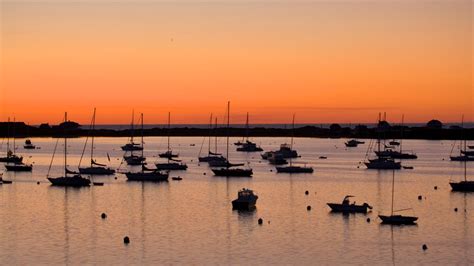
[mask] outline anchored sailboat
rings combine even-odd
[[[179,157],[179,154],[174,154],[171,149],[170,146],[170,130],[171,132],[170,123],[170,113],[168,113],[168,126],[167,147],[167,151],[158,155],[160,156],[158,157],[162,158],[166,158],[170,159]]]
[[[15,132],[15,120],[14,118],[13,125],[13,151],[9,159],[5,165],[5,167],[7,171],[21,172],[28,172],[32,171],[32,169],[33,165],[24,163],[22,161],[16,161],[17,158],[23,158],[16,155],[16,145],[15,141],[16,137]],[[7,149],[9,150],[9,146]],[[8,154],[7,152],[7,156],[8,158]]]
[[[150,169],[146,167],[145,168],[145,163],[141,163],[141,171],[139,172],[129,172],[125,173],[126,177],[127,177],[128,181],[150,181],[154,182],[161,181],[167,181],[169,176],[168,172],[163,173],[157,169]],[[143,114],[141,114],[142,133],[141,140],[141,147],[144,147],[143,132]],[[144,159],[145,158],[143,153],[144,149],[141,150],[141,155],[140,157]]]
[[[449,183],[452,189],[452,191],[463,192],[474,192],[474,181],[468,181],[467,178],[467,161],[469,160],[463,160],[464,170],[464,179],[463,181],[455,182],[454,181]],[[467,142],[466,138],[464,138],[464,148],[466,151]]]
[[[159,157],[168,159],[166,163],[155,163],[156,166],[158,170],[184,170],[188,169],[186,164],[181,162],[181,160],[175,159],[179,156],[177,154],[173,154],[173,153],[170,147],[170,141],[169,130],[168,133],[168,147],[167,152],[160,154],[160,156]],[[170,129],[170,113],[168,113],[168,129]]]
[[[48,171],[47,178],[52,184],[54,186],[77,187],[90,186],[91,181],[87,178],[82,177],[79,173],[72,171],[67,168],[67,135],[64,131],[64,176],[56,177],[49,177],[49,170]],[[49,169],[50,169],[53,161],[54,157],[56,151],[57,143],[56,143],[51,162]],[[65,122],[67,122],[67,111],[65,114]],[[73,175],[68,177],[68,174]]]
[[[80,164],[82,160],[83,155],[87,145],[87,138],[84,147],[83,152],[81,156],[81,160],[79,163],[79,173],[81,174],[98,175],[111,175],[115,173],[114,169],[109,168],[104,164],[97,163],[94,159],[94,135],[96,116],[96,108],[94,108],[94,110],[91,125],[91,149],[90,166],[88,167],[80,167]]]
[[[257,144],[250,141],[249,138],[249,114],[247,111],[246,122],[246,137],[245,142],[241,143],[238,145],[236,146],[241,146],[236,149],[237,151],[246,152],[256,152],[263,151],[263,149],[261,147],[257,146]]]
[[[395,215],[394,214],[394,194],[395,174],[395,170],[393,170],[392,181],[392,195],[391,210],[391,214],[389,215],[379,215],[379,218],[383,221],[381,222],[385,224],[400,225],[413,225],[418,219],[418,217],[411,216]],[[401,211],[403,210],[399,210],[397,211]]]
[[[231,164],[229,161],[229,138],[230,116],[230,102],[228,102],[227,107],[227,129],[226,150],[226,159],[225,166],[221,168],[212,169],[213,173],[217,176],[232,177],[250,177],[254,174],[251,168],[243,169],[245,168],[232,168],[234,167],[244,165],[242,164]]]
[[[124,151],[131,151],[129,152],[135,151],[139,151],[143,149],[143,148],[141,145],[134,142],[134,111],[132,111],[131,131],[130,142],[120,147]]]
[[[314,171],[315,170],[311,167],[301,166],[294,166],[292,163],[292,158],[290,158],[289,165],[289,166],[276,167],[277,173],[313,173]],[[292,134],[291,141],[290,150],[293,150],[294,129],[295,119],[295,114],[293,114],[292,129]]]
[[[217,152],[217,134],[213,134],[215,135],[215,150],[213,153],[211,150],[211,146],[212,126],[212,120],[213,116],[212,114],[210,115],[209,132],[208,152],[207,156],[199,157],[199,162],[209,162],[207,163],[214,162],[226,162],[226,160],[221,154]],[[215,120],[214,133],[217,129],[217,118],[215,118]]]
[[[21,163],[23,159],[23,157],[19,156],[16,155],[14,151],[15,151],[15,137],[13,140],[13,152],[10,148],[10,118],[8,118],[7,135],[7,150],[6,157],[0,157],[0,162],[13,163]]]

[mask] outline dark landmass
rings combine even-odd
[[[448,140],[463,139],[474,140],[474,128],[462,128],[454,126],[445,129],[438,120],[432,120],[424,126],[416,127],[410,127],[404,126],[402,131],[402,126],[392,126],[387,122],[381,121],[378,127],[368,127],[364,125],[358,125],[353,128],[347,127],[342,127],[337,124],[333,124],[328,128],[323,128],[315,126],[306,126],[293,129],[253,127],[249,127],[248,135],[254,137],[284,137],[293,135],[297,137],[332,138],[352,138],[367,139],[380,137],[387,139],[400,139],[402,135],[404,139]],[[131,130],[121,130],[99,129],[92,131],[86,128],[82,129],[79,124],[69,121],[52,127],[47,124],[43,124],[37,127],[27,125],[22,122],[0,122],[0,137],[15,137],[19,138],[32,137],[62,137],[66,135],[69,137],[80,137],[90,135],[108,137],[126,137],[131,135]],[[184,128],[159,128],[145,129],[143,132],[144,136],[167,136],[168,134],[172,136],[209,136],[209,129],[186,127]],[[245,136],[247,132],[246,128],[229,128],[222,127],[212,130],[212,135],[226,136],[228,132],[229,136]],[[134,132],[135,136],[141,135],[141,130],[137,128]]]

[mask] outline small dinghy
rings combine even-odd
[[[172,180],[179,181],[180,181],[184,178],[182,178],[178,176],[176,177],[172,177]]]

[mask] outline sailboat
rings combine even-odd
[[[244,143],[240,143],[239,147],[236,149],[237,151],[246,152],[256,152],[263,151],[263,149],[261,147],[257,146],[257,144],[250,141],[249,138],[249,114],[247,111],[246,122],[246,139]]]
[[[28,172],[32,171],[32,164],[28,164],[24,163],[21,160],[20,162],[16,161],[9,161],[5,166],[5,167],[7,171],[21,172]],[[15,132],[15,127],[14,125],[13,127],[13,151],[10,158],[22,158],[15,155],[16,151],[16,147],[15,140],[16,139]],[[13,122],[15,126],[15,120],[15,118]]]
[[[226,150],[226,159],[225,166],[221,168],[218,168],[212,169],[213,173],[217,176],[232,177],[250,177],[254,174],[251,168],[243,169],[245,168],[236,168],[234,167],[242,165],[242,164],[235,165],[237,164],[231,164],[229,161],[229,138],[230,116],[230,102],[228,102],[227,107],[227,129]]]
[[[140,144],[134,143],[134,111],[132,111],[131,131],[130,142],[120,147],[124,151],[128,151],[132,152],[133,151],[139,151],[143,149],[143,148]]]
[[[403,132],[404,116],[402,116],[401,133],[401,139],[399,143],[398,141],[396,145],[400,146],[399,147],[399,151],[398,151],[388,148],[382,151],[376,151],[375,153],[380,157],[388,157],[394,159],[416,159],[419,157],[414,153],[404,153],[402,149]],[[392,142],[390,142],[390,145],[392,145]]]
[[[467,147],[467,141],[465,137],[459,148],[459,156],[450,156],[451,161],[464,161],[462,162],[470,161],[474,161],[474,151],[468,151]],[[464,116],[462,116],[461,129],[462,127],[464,131]],[[472,147],[474,146],[469,146],[470,149],[474,148]]]
[[[314,171],[315,170],[311,167],[301,166],[295,166],[292,164],[292,160],[290,157],[289,166],[286,166],[276,167],[277,173],[313,173]],[[290,150],[294,149],[293,148],[294,130],[295,119],[295,115],[293,114],[292,128],[292,132]]]
[[[154,182],[161,181],[167,181],[169,176],[168,172],[163,173],[157,169],[150,169],[145,166],[143,162],[141,165],[141,171],[139,172],[129,172],[125,173],[126,177],[127,177],[128,181],[150,181]],[[144,147],[143,132],[143,114],[141,114],[142,133],[141,140],[141,147]],[[143,153],[144,151],[142,148],[141,153],[141,158],[145,158]]]
[[[474,192],[474,181],[468,181],[467,178],[467,160],[465,160],[463,161],[464,167],[464,179],[463,181],[455,182],[454,181],[449,183],[452,189],[452,191],[463,192]],[[466,151],[467,142],[466,138],[464,138],[464,148]]]
[[[159,156],[161,158],[166,158],[170,159],[179,157],[179,154],[174,154],[171,149],[170,146],[170,130],[171,132],[170,123],[170,113],[168,113],[168,129],[167,146],[167,151],[163,153],[160,153]]]
[[[395,162],[393,158],[389,157],[382,153],[381,148],[381,143],[380,134],[379,132],[377,135],[377,151],[374,151],[378,158],[373,159],[369,159],[368,162],[364,162],[364,163],[368,169],[386,170],[391,169],[401,169],[401,163],[399,162]],[[380,129],[381,121],[381,115],[379,112],[378,126],[378,130],[380,133],[381,128]]]
[[[389,215],[379,215],[379,217],[382,221],[383,224],[402,225],[413,225],[418,219],[418,217],[411,216],[395,215],[394,214],[394,194],[395,174],[395,170],[393,170],[392,181],[392,195],[391,210],[391,214]],[[399,210],[397,211],[401,211],[403,210]]]
[[[16,155],[14,151],[15,151],[15,137],[13,140],[13,152],[10,148],[10,118],[8,118],[7,135],[7,152],[6,157],[0,157],[0,162],[13,163],[21,163],[23,159],[23,157],[19,156]]]
[[[217,153],[217,134],[215,134],[215,152],[211,152],[211,145],[212,125],[212,120],[213,116],[212,113],[210,117],[209,130],[209,135],[208,152],[207,156],[200,157],[198,158],[199,162],[208,162],[208,163],[213,161],[222,162],[226,162],[226,160],[221,154]],[[217,118],[215,118],[215,122],[214,131],[217,130]]]
[[[96,114],[96,110],[94,107],[94,109],[91,126],[91,153],[90,166],[88,167],[80,167],[80,162],[79,165],[79,173],[81,174],[98,175],[111,175],[115,173],[115,170],[110,168],[106,167],[106,165],[98,163],[94,160],[94,134],[95,126]],[[84,146],[83,154],[81,156],[81,160],[84,153],[85,149],[87,145],[87,139]]]
[[[188,169],[186,164],[181,162],[181,160],[175,159],[179,156],[176,153],[175,156],[174,156],[170,147],[170,137],[168,134],[168,145],[167,152],[161,154],[160,157],[162,158],[166,158],[168,162],[164,163],[155,163],[157,169],[160,170],[184,170]],[[170,113],[168,113],[168,129],[170,129]],[[161,156],[161,155],[165,155],[166,156]]]
[[[26,139],[25,142],[24,147],[23,145],[24,149],[36,149],[36,146],[33,144],[32,143],[30,139]]]
[[[91,181],[87,178],[82,177],[79,173],[72,171],[67,168],[67,139],[66,132],[64,132],[64,176],[56,177],[49,177],[49,172],[48,170],[47,178],[52,184],[54,186],[77,187],[90,186]],[[65,114],[65,122],[67,122],[67,111]],[[51,163],[52,163],[56,149],[55,149],[53,153],[52,159]],[[73,175],[68,177],[68,174]]]

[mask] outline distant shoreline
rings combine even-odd
[[[290,128],[274,128],[254,127],[252,126],[248,129],[240,127],[232,127],[228,129],[224,127],[220,127],[210,130],[207,128],[183,127],[168,129],[164,127],[158,128],[149,128],[143,130],[144,136],[179,136],[183,137],[190,136],[198,137],[215,136],[224,137],[228,135],[234,137],[240,137],[244,136],[255,137],[288,137],[293,135],[297,137],[320,138],[344,138],[373,139],[379,137],[386,139],[401,139],[403,133],[403,139],[444,140],[459,140],[463,139],[474,140],[474,128],[461,128],[457,127],[443,128],[436,128],[425,126],[403,126],[403,132],[401,126],[384,126],[383,128],[371,127],[360,125],[353,127],[345,127],[338,125],[331,125],[330,128],[311,126],[296,127],[294,131]],[[128,137],[133,132],[129,129],[116,130],[112,129],[97,129],[91,132],[86,126],[80,127],[67,125],[67,126],[38,127],[28,126],[21,122],[12,123],[0,122],[0,137],[5,138],[9,136],[18,138],[35,137],[62,137],[66,135],[69,137],[83,137],[93,135],[99,137]],[[141,129],[135,129],[134,136],[141,136]]]

